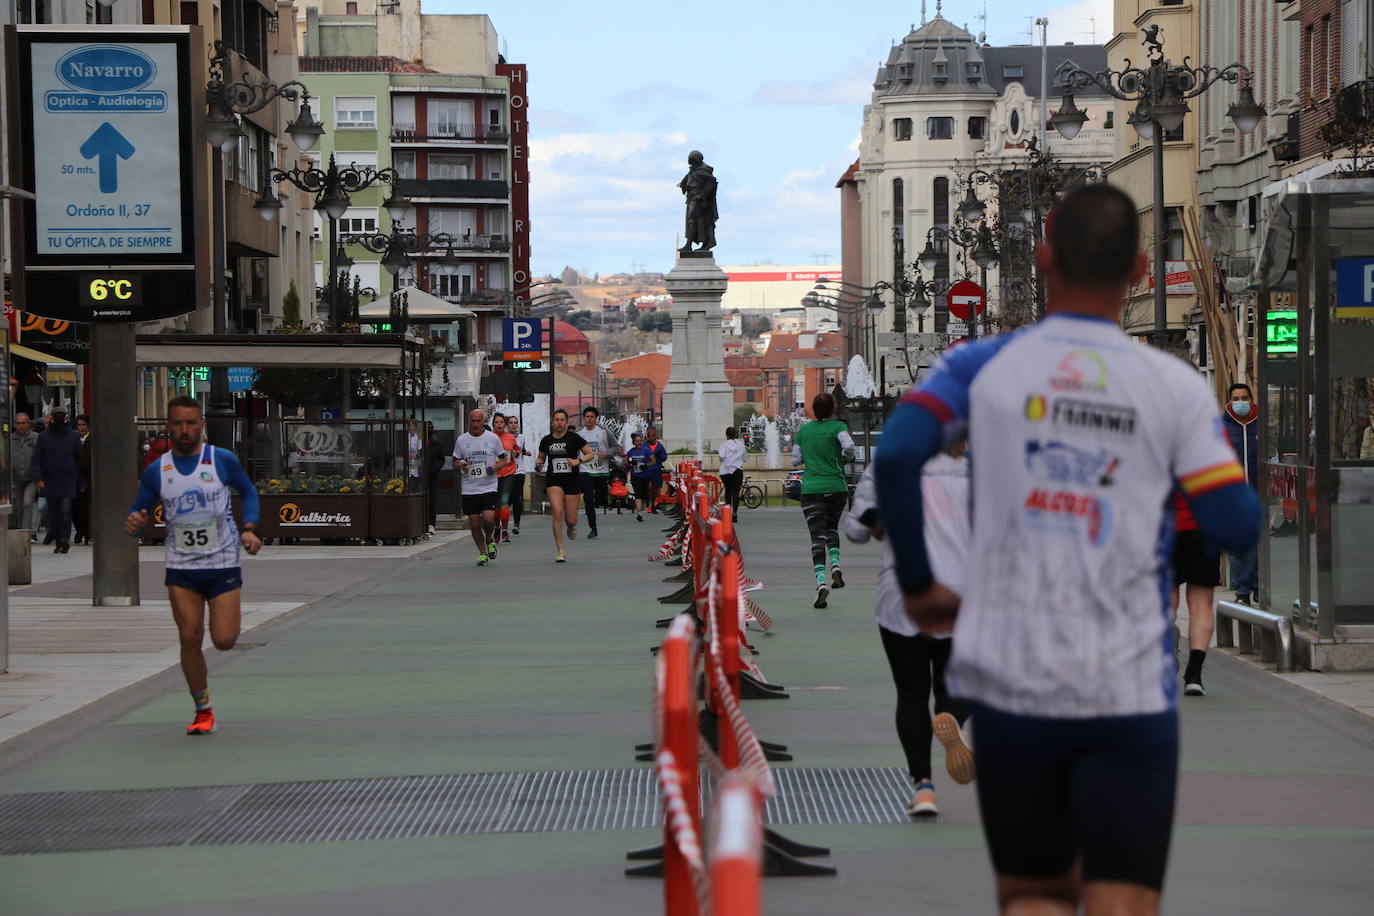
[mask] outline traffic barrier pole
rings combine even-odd
[[[759,817],[759,795],[756,785],[741,773],[731,773],[721,782],[714,805],[713,832],[709,864],[712,892],[713,916],[762,916],[762,881],[763,834]]]
[[[723,691],[728,690],[737,702],[740,698],[739,594],[740,558],[739,551],[728,549],[733,532],[730,507],[720,509],[720,546],[722,550],[718,563],[719,590],[720,600],[714,611],[713,625],[720,651],[724,681],[718,688]],[[719,755],[727,768],[734,769],[739,766],[739,748],[731,725],[724,715],[717,719]]]
[[[692,660],[692,643],[696,636],[691,621],[680,615],[671,627],[663,643],[664,682],[662,686],[662,716],[661,747],[672,755],[688,816],[699,837],[701,824],[698,755],[698,729]],[[664,842],[665,912],[670,916],[697,916],[698,911],[693,872],[687,856],[679,845],[672,817],[665,808]]]

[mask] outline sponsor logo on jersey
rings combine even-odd
[[[1088,349],[1079,349],[1069,353],[1058,363],[1055,374],[1049,377],[1049,384],[1055,391],[1105,391],[1107,382],[1107,368],[1105,360],[1096,352]]]
[[[1077,448],[1062,442],[1033,440],[1026,442],[1025,457],[1026,469],[1038,478],[1056,483],[1103,487],[1112,485],[1120,459],[1106,450],[1091,451]]]
[[[176,498],[174,509],[177,515],[193,512],[199,509],[208,508],[210,502],[202,490],[192,488],[185,491]]]
[[[1112,511],[1110,503],[1093,495],[1036,486],[1028,495],[1022,507],[1032,526],[1041,530],[1082,535],[1094,546],[1102,546],[1108,541],[1112,527]]]
[[[213,481],[213,475],[208,471],[201,471],[199,476],[201,480],[208,482]]]
[[[1131,407],[1101,403],[1073,398],[1055,398],[1050,413],[1052,422],[1057,426],[1096,432],[1102,432],[1122,437],[1134,436],[1137,422],[1137,411]]]
[[[1047,402],[1045,397],[1041,395],[1032,395],[1027,398],[1025,405],[1025,414],[1028,419],[1037,422],[1042,421],[1046,418],[1047,412]]]

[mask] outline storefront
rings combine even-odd
[[[1258,273],[1257,333],[1262,497],[1269,522],[1260,549],[1260,599],[1272,612],[1289,614],[1297,634],[1298,665],[1319,670],[1374,670],[1374,417],[1374,216],[1374,178],[1328,178],[1278,182],[1265,191],[1270,216]]]

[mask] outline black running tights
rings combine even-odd
[[[811,538],[811,551],[814,565],[827,566],[828,548],[838,549],[840,545],[838,530],[840,519],[847,501],[847,493],[843,491],[829,494],[804,494],[801,498],[801,506]]]
[[[720,477],[724,486],[724,502],[732,508],[732,518],[738,518],[740,495],[744,473],[742,469],[738,469]]]
[[[945,668],[951,654],[952,640],[920,636],[904,636],[880,626],[881,640],[888,659],[897,693],[896,724],[899,739],[906,757],[910,775],[914,782],[931,776],[931,748],[933,736],[931,721],[930,696],[933,689],[935,713],[950,712],[961,724],[968,719],[968,708],[966,704],[949,696],[945,683]]]

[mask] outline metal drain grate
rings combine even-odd
[[[468,774],[376,778],[241,786],[0,795],[0,854],[10,855],[174,846],[329,842],[453,836],[471,834],[645,828],[661,823],[658,790],[652,769],[636,769]],[[770,824],[903,823],[909,780],[900,768],[799,768],[774,770],[779,794],[768,802],[767,817]]]

